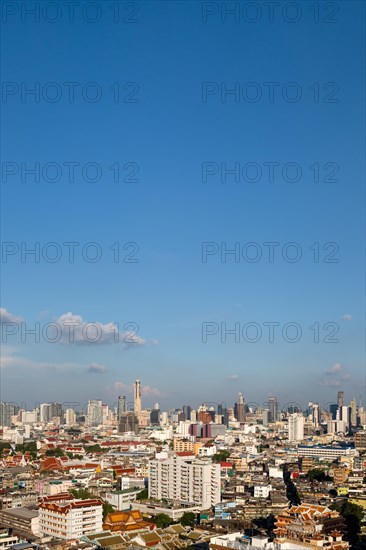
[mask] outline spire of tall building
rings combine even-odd
[[[138,414],[140,413],[142,408],[141,401],[141,384],[140,380],[136,379],[134,383],[134,411],[137,415]]]

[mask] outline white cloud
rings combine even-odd
[[[335,363],[337,364],[334,364],[326,371],[325,372],[326,375],[331,375],[335,373],[339,373],[342,369],[342,365],[339,363]]]
[[[352,315],[350,314],[344,314],[342,317],[342,319],[348,321],[352,320]]]
[[[132,393],[132,386],[124,383],[120,381],[116,381],[114,384],[114,390],[117,391],[124,391],[127,393]]]
[[[7,323],[18,323],[22,322],[23,319],[21,317],[17,317],[9,312],[6,308],[0,308],[0,324]]]
[[[136,346],[146,345],[146,341],[137,334],[138,326],[134,323],[127,323],[125,332],[120,330],[118,323],[111,322],[107,323],[93,322],[87,322],[79,315],[75,315],[71,311],[60,316],[54,320],[56,325],[54,331],[59,331],[60,335],[59,342],[64,344],[93,345],[120,343],[124,345],[124,349],[130,349]],[[52,331],[52,327],[48,330]]]
[[[107,368],[103,365],[102,365],[95,363],[91,363],[88,368],[87,371],[91,373],[101,374],[107,371]]]
[[[239,380],[239,375],[237,374],[232,374],[230,375],[229,375],[228,379],[231,380],[236,381],[234,380]]]
[[[0,360],[0,368],[5,369],[25,369],[40,370],[44,369],[51,370],[58,370],[73,369],[80,368],[79,364],[68,362],[59,363],[47,362],[40,362],[32,360],[22,356],[16,355],[16,352],[14,348],[7,348],[6,353],[1,355]]]
[[[142,395],[147,396],[153,396],[158,397],[162,395],[160,391],[156,388],[146,385],[147,386],[142,386]]]
[[[347,382],[351,380],[351,375],[348,371],[349,369],[340,363],[335,363],[328,369],[324,372],[324,376],[321,379],[319,383],[321,386],[334,387],[338,387]]]

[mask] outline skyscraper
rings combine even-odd
[[[187,405],[184,405],[183,407],[183,411],[186,420],[190,420],[191,418],[191,406]]]
[[[300,413],[294,413],[289,416],[288,427],[289,441],[300,441],[304,439],[304,416]]]
[[[355,427],[356,425],[357,427],[357,403],[355,398],[353,398],[350,402],[350,416],[351,426]]]
[[[87,415],[86,419],[87,425],[92,426],[97,426],[102,423],[103,416],[102,413],[102,401],[100,400],[90,400],[88,401],[87,410]]]
[[[278,405],[277,398],[275,397],[269,397],[268,401],[269,409],[269,422],[276,422],[278,419]]]
[[[338,391],[337,398],[337,402],[339,410],[344,404],[344,391]]]
[[[138,415],[141,411],[142,408],[141,403],[141,384],[140,380],[136,379],[134,383],[134,412]]]
[[[234,406],[234,413],[236,420],[240,423],[244,423],[246,419],[245,407],[245,403],[243,395],[240,391],[238,397],[238,399]]]
[[[119,396],[118,398],[117,413],[117,418],[119,422],[123,413],[126,412],[126,396]]]

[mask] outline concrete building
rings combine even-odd
[[[88,403],[87,407],[87,411],[86,422],[88,426],[92,426],[95,427],[101,424],[102,424],[103,415],[102,412],[102,401],[100,400],[89,400]]]
[[[39,507],[39,530],[41,536],[50,536],[65,540],[82,537],[84,535],[101,531],[103,523],[102,502],[98,499],[76,500],[58,500],[54,497],[44,498]]]
[[[298,445],[298,453],[299,457],[323,458],[323,459],[332,461],[342,457],[350,457],[355,456],[356,452],[357,452],[355,448],[351,447],[331,446],[326,446],[318,445],[312,446]]]
[[[33,508],[23,507],[16,508],[4,509],[0,511],[0,525],[3,527],[8,527],[13,529],[13,532],[28,535],[39,535],[39,511]]]
[[[65,421],[67,426],[70,426],[75,425],[76,421],[76,414],[74,410],[70,408],[66,410],[65,417]]]
[[[183,503],[195,505],[202,510],[206,510],[221,500],[220,489],[220,465],[212,463],[208,460],[194,458],[194,454],[188,453],[165,454],[161,453],[161,458],[157,458],[150,461],[149,466],[149,497],[160,500],[164,498],[174,501],[180,501]]]
[[[288,423],[288,437],[289,441],[302,441],[304,438],[304,424],[305,420],[303,415],[299,413],[294,413],[289,416]]]
[[[120,396],[118,397],[117,414],[117,418],[118,422],[120,421],[122,414],[126,412],[127,407],[126,406],[126,396]]]
[[[142,409],[141,394],[141,384],[140,380],[136,379],[134,383],[134,410],[135,414],[139,415]]]
[[[121,414],[121,417],[119,421],[118,428],[119,433],[123,433],[130,432],[137,434],[139,430],[139,420],[137,415],[132,411],[127,411]]]

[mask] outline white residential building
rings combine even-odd
[[[102,530],[102,503],[99,499],[77,500],[56,500],[55,497],[48,497],[39,505],[39,529],[41,536],[51,536],[57,538],[66,540],[80,537],[88,533],[94,533]]]
[[[162,457],[151,460],[149,466],[149,497],[160,500],[164,498],[194,504],[202,510],[207,509],[221,501],[220,488],[220,472],[221,468],[219,464],[215,464],[207,459],[197,459],[190,453],[182,452],[165,456],[161,452]]]
[[[76,414],[74,410],[72,408],[68,408],[66,411],[65,416],[66,424],[67,426],[71,426],[75,425],[76,421]]]
[[[305,420],[303,415],[298,413],[294,413],[289,416],[288,425],[288,437],[289,441],[302,441],[304,438],[304,420]]]

